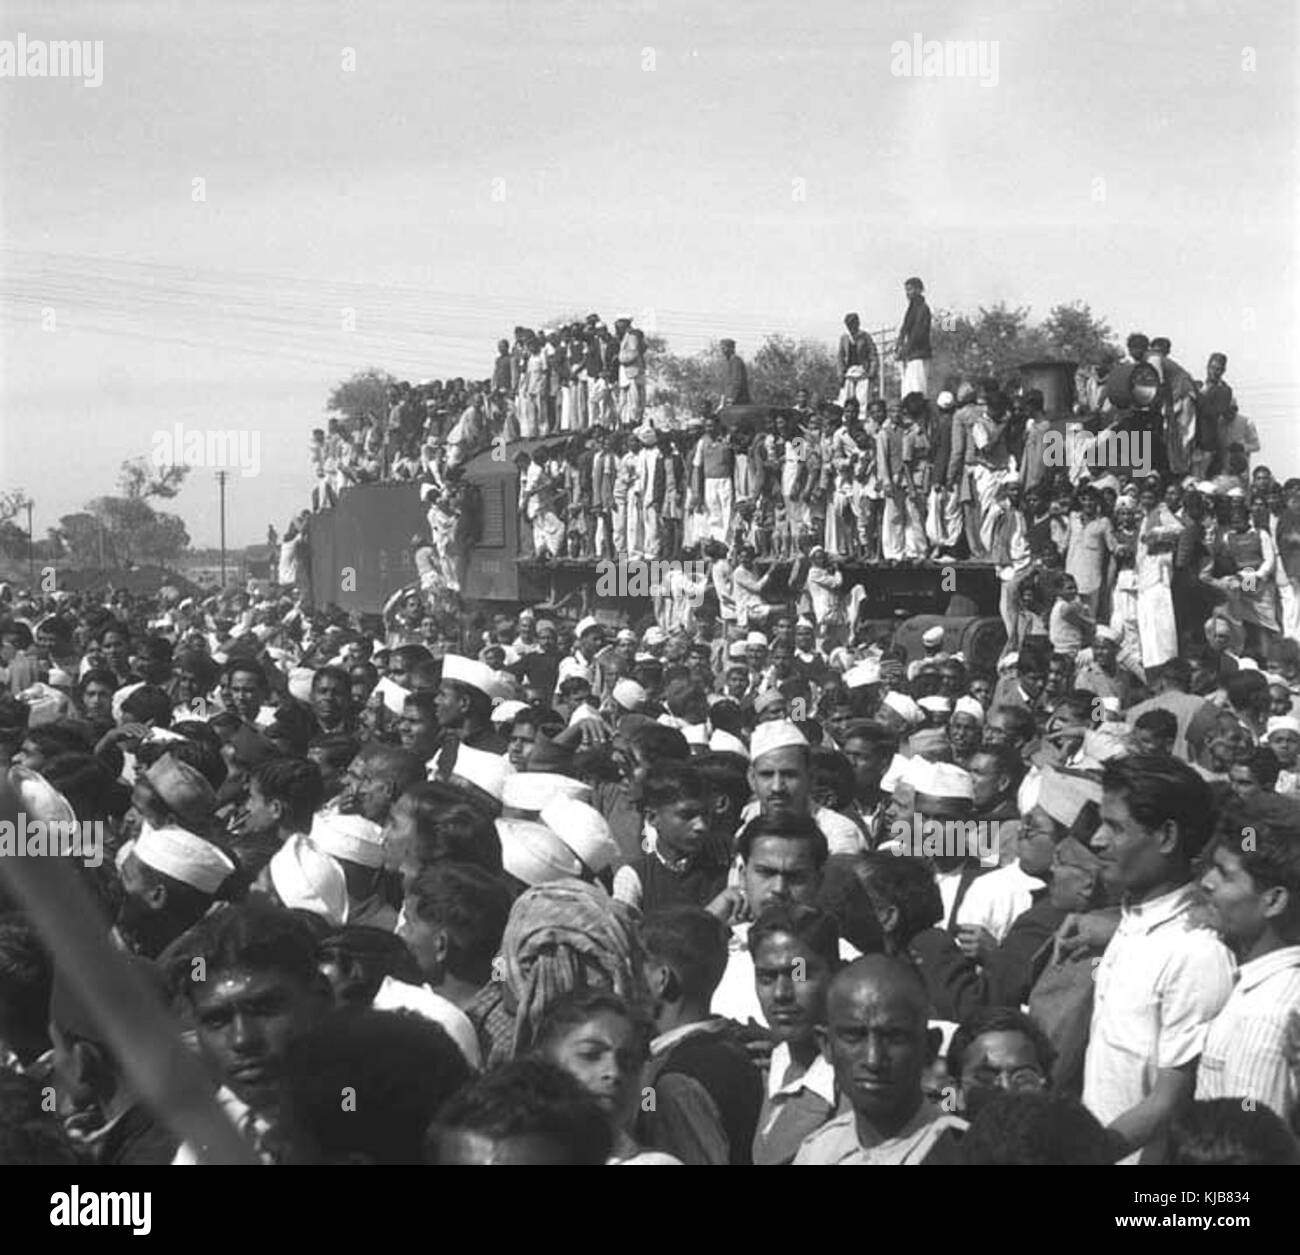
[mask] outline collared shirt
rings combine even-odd
[[[1140,1104],[1153,1090],[1159,1070],[1182,1067],[1200,1057],[1209,1025],[1232,993],[1234,963],[1230,953],[1216,935],[1195,915],[1195,889],[1190,883],[1150,901],[1124,907],[1119,926],[1095,970],[1094,1003],[1085,1067],[1083,1102],[1104,1125]],[[1137,1162],[1136,1152],[1122,1162]]]
[[[1238,972],[1236,984],[1225,1006],[1208,1028],[1198,1071],[1195,1099],[1249,1098],[1268,1106],[1289,1123],[1300,1097],[1297,1074],[1290,1067],[1284,1050],[1288,1020],[1300,1010],[1300,945],[1288,945],[1242,964]]]
[[[819,1054],[807,1069],[791,1079],[786,1079],[792,1063],[791,1051],[786,1043],[780,1043],[772,1050],[766,1096],[760,1113],[754,1140],[754,1163],[761,1166],[790,1163],[804,1139],[823,1125],[836,1113],[837,1097],[833,1068],[823,1055]]]
[[[922,1162],[942,1133],[949,1129],[964,1130],[969,1127],[966,1121],[958,1117],[946,1115],[930,1103],[923,1101],[910,1121],[895,1136],[871,1141],[871,1145],[863,1145],[859,1137],[855,1113],[851,1110],[833,1119],[806,1138],[793,1162],[797,1166],[856,1165],[914,1165]]]

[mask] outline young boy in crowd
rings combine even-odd
[[[615,873],[614,898],[637,907],[647,914],[665,907],[680,905],[702,906],[713,900],[726,884],[726,861],[718,858],[709,839],[712,798],[708,783],[690,763],[665,761],[648,775],[642,787],[642,805],[646,828],[642,855]]]

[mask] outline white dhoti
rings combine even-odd
[[[928,359],[918,359],[910,359],[904,364],[901,389],[903,397],[913,392],[920,392],[928,397]]]
[[[534,551],[539,557],[544,549],[552,557],[562,556],[564,552],[565,527],[563,521],[551,510],[543,509],[533,518]]]
[[[704,479],[704,502],[707,512],[709,532],[712,538],[725,543],[729,535],[734,501],[734,487],[730,476]]]

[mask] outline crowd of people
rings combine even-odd
[[[1220,369],[1188,383],[1163,343],[1133,336],[1122,372],[1154,362],[1161,394],[1141,415],[1082,389],[1084,429],[1148,431],[1153,471],[1050,458],[1042,394],[952,379],[930,400],[928,311],[916,280],[898,347],[905,392],[891,408],[856,318],[846,319],[840,396],[805,405],[745,442],[712,410],[696,432],[646,431],[643,342],[625,320],[504,341],[490,387],[395,393],[393,413],[361,442],[321,433],[323,494],[341,491],[338,437],[375,473],[429,477],[431,505],[458,488],[455,467],[498,430],[565,436],[521,463],[521,509],[537,524],[537,556],[582,555],[699,556],[640,619],[477,610],[457,600],[445,542],[416,538],[420,580],[373,616],[308,605],[292,561],[270,591],[90,595],[0,586],[0,752],[10,816],[97,825],[105,857],[60,859],[95,904],[101,932],[206,1069],[213,1096],[259,1162],[693,1164],[1300,1163],[1300,483],[1251,465]],[[0,1163],[201,1163],[141,1085],[4,869],[9,847],[0,824]],[[874,559],[992,560],[1009,640],[994,670],[963,656],[954,626],[932,625],[915,644],[855,616]],[[416,446],[467,399],[426,463]],[[729,405],[746,398],[743,370],[728,365]],[[627,458],[637,467],[620,511],[618,488]]]

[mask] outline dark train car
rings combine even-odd
[[[507,446],[496,444],[468,460],[463,471],[474,513],[462,582],[462,593],[467,600],[535,604],[548,597],[548,581],[544,573],[517,561],[521,551],[520,528],[525,525],[519,516],[519,472],[514,461],[521,452],[531,456],[537,449],[561,442],[564,436],[515,441]]]
[[[310,516],[307,527],[311,578],[310,601],[316,608],[332,603],[353,613],[379,612],[391,594],[416,579],[411,542],[415,533],[427,534],[427,525],[417,483],[357,485],[343,491],[335,507]]]

